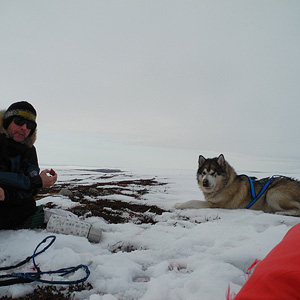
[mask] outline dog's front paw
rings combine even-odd
[[[184,209],[183,204],[184,203],[176,203],[173,207],[176,209]]]
[[[203,201],[195,200],[191,200],[186,202],[180,203],[176,203],[174,206],[174,208],[183,210],[184,209],[193,209],[208,208],[210,207],[208,203],[209,202]]]
[[[289,211],[279,211],[275,212],[276,215],[289,216],[299,217],[300,215],[300,211],[295,210],[291,210]]]

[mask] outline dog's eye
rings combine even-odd
[[[206,170],[205,172],[204,170],[202,173],[203,176],[207,174]]]

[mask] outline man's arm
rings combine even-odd
[[[0,172],[0,184],[3,185],[13,188],[23,190],[30,190],[35,188],[48,187],[52,186],[57,180],[57,175],[54,171],[54,175],[49,176],[48,174],[50,174],[50,170],[46,169],[47,170],[44,170],[38,175],[31,177],[25,176],[27,175],[22,174],[7,172]]]
[[[4,172],[0,172],[0,184],[3,185],[18,189],[27,190],[29,190],[31,187],[31,181],[29,177],[25,175],[20,173]]]

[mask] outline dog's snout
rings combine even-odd
[[[202,181],[204,187],[209,187],[209,181],[207,179],[203,179],[203,183]]]

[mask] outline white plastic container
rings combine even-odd
[[[51,232],[77,236],[86,237],[90,242],[99,243],[102,235],[102,230],[93,226],[86,222],[77,219],[56,215],[51,215],[47,224],[47,231]]]

